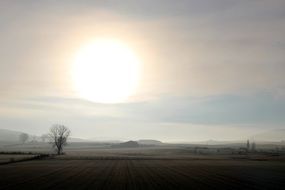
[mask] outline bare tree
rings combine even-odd
[[[28,140],[29,136],[29,135],[25,133],[21,133],[19,136],[19,141],[23,144]]]
[[[55,124],[50,129],[50,131],[48,135],[50,140],[50,142],[54,148],[55,148],[58,155],[60,155],[61,154],[63,150],[63,145],[64,147],[67,143],[67,140],[71,132],[67,127],[63,125]]]

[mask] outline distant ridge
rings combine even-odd
[[[136,141],[128,141],[126,142],[125,142],[117,144],[112,145],[113,148],[136,148],[140,146],[138,142]]]
[[[5,129],[0,129],[0,141],[5,142],[19,142],[19,135],[23,133],[26,133],[24,132],[11,130]],[[70,137],[68,140],[68,142],[91,142],[91,140],[89,140],[78,138]],[[38,136],[36,136],[37,140],[40,141],[41,141],[40,137]],[[30,137],[36,135],[32,135],[27,133]]]
[[[161,141],[149,139],[140,139],[142,140],[138,140],[137,142],[142,145],[163,145],[163,143]]]

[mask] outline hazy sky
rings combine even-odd
[[[73,136],[86,138],[109,139],[126,139],[153,138],[165,141],[191,141],[213,139],[245,139],[258,132],[285,127],[285,0],[195,0],[175,1],[171,0],[111,1],[93,1],[51,0],[47,1],[27,0],[0,0],[0,128],[24,131],[36,134],[44,134],[53,123],[61,123],[71,128]],[[129,102],[114,104],[103,104],[91,102],[76,96],[71,79],[71,65],[79,46],[95,38],[107,38],[118,39],[124,42],[136,52],[142,64],[142,76],[137,92]]]

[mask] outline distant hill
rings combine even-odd
[[[5,142],[19,142],[19,135],[25,132],[17,131],[16,131],[5,129],[0,129],[0,141]],[[79,138],[71,137],[68,139],[68,142],[92,142],[89,140]],[[35,136],[37,141],[41,141],[40,137],[39,136]],[[33,135],[27,134],[30,136],[30,137],[35,135]]]
[[[140,139],[142,140],[138,140],[137,142],[142,145],[163,145],[163,143],[161,141],[149,139]]]
[[[256,141],[281,141],[285,140],[285,129],[274,129],[276,130],[272,130],[257,134],[253,136],[253,139]]]
[[[140,146],[138,142],[134,141],[128,141],[126,142],[125,142],[117,144],[112,145],[113,148],[136,148]]]
[[[23,132],[17,131],[16,131],[5,129],[0,129],[0,141],[15,142],[17,141],[18,143],[19,139],[19,135]]]

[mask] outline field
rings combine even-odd
[[[259,159],[231,158],[227,156],[196,156],[180,157],[176,156],[172,157],[158,157],[134,155],[116,156],[118,157],[108,155],[90,156],[76,155],[73,151],[73,154],[41,160],[35,160],[9,164],[4,165],[0,165],[0,189],[284,189],[285,183],[285,162],[281,160]],[[126,150],[121,150],[121,152],[126,152]]]

